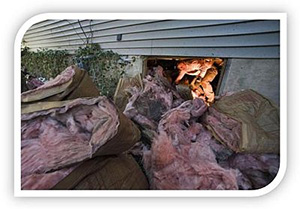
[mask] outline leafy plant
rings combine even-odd
[[[21,63],[22,67],[26,68],[29,73],[36,77],[43,77],[47,79],[48,80],[55,77],[67,67],[70,63],[70,57],[66,50],[49,50],[45,49],[39,50],[36,52],[31,52],[28,48],[24,48],[23,53],[21,60]]]
[[[28,72],[37,77],[43,77],[47,79],[54,78],[59,74],[67,67],[74,64],[79,66],[81,68],[85,69],[92,78],[95,84],[98,88],[101,94],[112,98],[116,87],[119,80],[124,73],[124,64],[121,60],[119,55],[111,51],[106,51],[102,50],[98,44],[88,44],[84,47],[80,47],[76,50],[74,55],[70,55],[66,50],[59,50],[43,49],[36,52],[32,52],[27,48],[22,49],[22,67],[27,69]]]
[[[79,48],[76,52],[74,57],[74,61],[76,62],[79,67],[86,69],[101,93],[102,94],[112,98],[116,87],[119,80],[124,73],[124,69],[119,55],[111,51],[106,51],[102,50],[98,44],[89,44],[85,46],[87,47]]]

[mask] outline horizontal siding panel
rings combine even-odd
[[[32,47],[38,47],[36,46],[45,47],[49,47],[58,45],[61,46],[73,44],[80,44],[85,43],[85,38],[83,34],[81,34],[80,37],[80,39],[78,35],[71,36],[67,36],[62,38],[49,41],[47,40],[32,41],[28,42],[31,48]],[[93,37],[92,42],[93,43],[106,43],[115,42],[116,40],[116,36],[108,36],[104,37]]]
[[[114,49],[105,49],[107,50],[111,50],[122,55],[136,55],[159,56],[171,56],[194,57],[213,57],[236,58],[279,58],[279,46],[269,46],[267,47],[224,47],[220,48],[220,47],[209,48],[205,47],[191,48],[181,47],[183,48],[136,48]],[[59,47],[51,48],[53,49],[60,50],[65,49],[72,53],[79,47],[69,46],[63,48]]]
[[[33,45],[42,44],[47,43],[45,44],[52,43],[63,42],[79,40],[82,41],[85,37],[81,29],[79,30],[73,31],[72,35],[66,35],[55,37],[56,36],[51,36],[51,38],[45,37],[47,36],[42,36],[35,40],[33,40],[25,38],[25,40]],[[109,33],[106,34],[110,34],[107,36],[103,36],[99,31],[97,32],[93,32],[93,42],[96,43],[111,42],[116,41],[116,35],[113,35]],[[92,34],[87,31],[86,30],[86,34],[90,37],[91,35]],[[218,24],[225,24],[225,22],[221,22],[219,20]],[[204,24],[208,24],[207,20],[205,23],[201,23],[204,25]],[[124,33],[123,29],[122,31],[118,31],[121,32],[123,35]],[[156,31],[156,28],[155,27],[150,27],[150,29],[151,29],[155,28]],[[142,25],[137,26],[140,27],[142,27]],[[132,33],[132,29],[128,31],[131,31]],[[147,24],[148,26],[146,27],[149,27],[149,25]],[[229,23],[227,20],[226,22]],[[168,21],[171,22],[173,21]],[[241,21],[236,21],[239,22]]]
[[[65,20],[48,20],[48,24],[43,26],[44,27],[39,27],[35,28],[34,26],[36,25],[31,26],[26,32],[24,36],[25,37],[26,37],[32,34],[36,34],[41,32],[43,31],[50,30],[54,28],[57,28],[74,23],[76,21],[77,23],[77,20],[70,20],[70,22],[68,22]]]
[[[126,55],[185,56],[207,56],[254,58],[279,58],[279,38],[280,22],[275,20],[196,20],[134,20],[102,20],[107,22],[96,22],[101,20],[93,21],[92,29],[94,33],[90,33],[90,24],[89,20],[82,20],[81,22],[87,36],[93,35],[92,43],[99,43],[104,50],[113,50],[121,54]],[[78,23],[75,22],[71,25],[64,22],[52,22],[56,20],[51,20],[47,26],[46,22],[39,23],[29,37],[24,40],[33,51],[39,48],[60,49],[65,49],[73,53],[80,46],[85,46],[86,38],[81,29]],[[116,41],[117,34],[122,34],[122,41]]]
[[[30,27],[28,31],[33,30],[35,30],[41,28],[48,27],[46,26],[51,25],[58,22],[60,22],[63,20],[44,20],[46,21],[42,21],[35,24]]]
[[[174,38],[180,38],[197,37],[214,36],[237,35],[241,34],[262,33],[268,32],[279,31],[279,21],[257,21],[255,22],[251,22],[235,24],[214,26],[201,27],[197,28],[180,29],[164,30],[136,33],[128,34],[124,34],[121,28],[117,29],[120,31],[114,35],[106,32],[101,34],[98,32],[93,32],[93,38],[100,38],[104,34],[109,34],[105,41],[116,41],[116,34],[123,34],[122,41],[139,40],[159,39]],[[81,30],[77,32],[72,31],[71,35],[61,35],[58,37],[51,37],[52,41],[48,40],[48,36],[42,36],[35,40],[25,39],[26,42],[33,43],[42,43],[36,41],[41,40],[45,43],[51,43],[61,41],[80,40],[85,38],[85,37]],[[86,32],[87,36],[91,37],[91,33]],[[96,40],[94,43],[98,43]]]
[[[48,34],[62,31],[71,30],[75,28],[80,28],[79,23],[78,25],[78,20],[60,20],[59,22],[53,23],[44,27],[31,30],[31,28],[27,31],[24,37],[24,38],[31,37],[39,36]],[[90,25],[102,24],[108,22],[115,21],[113,20],[92,20],[90,24],[90,20],[81,20],[80,22],[84,29],[85,28],[90,27]]]
[[[246,47],[244,48],[177,48],[175,51],[174,48],[156,48],[150,49],[152,48],[140,49],[118,49],[112,50],[118,53],[124,55],[145,55],[152,56],[150,55],[157,56],[175,56],[198,57],[213,57],[236,58],[279,58],[279,47]]]
[[[115,28],[123,28],[120,30],[126,30],[126,26],[135,27],[131,25],[147,24],[145,23],[158,22],[162,20],[114,20],[116,21],[106,23],[98,24],[93,24],[91,28],[93,32],[94,36],[97,32],[102,31],[100,32],[105,32],[106,35],[110,35],[110,29],[113,28],[112,30],[115,30]],[[83,32],[77,21],[77,26],[72,28],[70,28],[67,30],[58,30],[55,32],[50,31],[40,34],[38,33],[34,35],[28,36],[23,37],[30,41],[38,40],[42,37],[44,39],[54,38],[81,33],[83,36]],[[85,23],[84,31],[90,36],[91,34],[90,30],[90,26]]]
[[[75,34],[82,33],[83,36],[83,32],[82,30],[83,29],[85,33],[90,33],[91,29],[93,32],[107,30],[112,28],[116,28],[129,26],[149,23],[162,21],[160,20],[109,20],[100,22],[98,21],[94,21],[90,23],[90,20],[85,20],[80,22],[82,29],[79,24],[78,21],[74,21],[71,25],[69,22],[66,27],[62,28],[57,28],[49,30],[44,31],[39,33],[27,35],[23,37],[29,40],[33,40],[37,39],[42,36],[43,38],[58,37]]]
[[[105,43],[101,44],[101,48],[107,49],[112,48],[110,49],[119,48],[132,48],[151,47],[155,48],[156,47],[186,47],[231,47],[238,46],[236,47],[247,46],[269,46],[278,45],[279,41],[279,33],[269,33],[267,34],[259,34],[236,36],[210,37],[200,38],[191,38],[169,39],[152,40],[144,41],[133,41],[123,42]]]
[[[237,36],[208,37],[200,38],[190,38],[168,39],[153,40],[131,41],[116,41],[114,38],[114,42],[110,43],[106,40],[97,39],[93,41],[100,44],[101,48],[105,49],[124,48],[134,48],[157,47],[220,47],[243,46],[269,46],[278,45],[279,41],[279,33],[267,33],[263,34],[257,34]],[[74,41],[37,44],[31,45],[32,48],[38,47],[36,48],[42,47],[46,48],[53,47],[61,47],[73,45],[74,46],[78,46],[83,44],[83,40],[74,40]]]
[[[145,21],[133,21],[119,20],[121,21],[106,24],[102,24],[94,26],[92,26],[93,36],[96,37],[101,37],[110,35],[123,34],[129,34],[142,32],[153,31],[158,31],[163,30],[183,28],[200,27],[217,25],[237,23],[244,22],[240,20],[209,20],[201,21],[189,20],[191,21],[185,20],[165,20],[155,21],[151,20]],[[57,38],[69,35],[79,34],[83,32],[79,26],[73,30],[66,31],[62,31],[55,33],[42,34],[44,39]],[[40,40],[40,34],[37,34],[34,37],[28,36],[23,37],[29,41]],[[84,32],[91,36],[90,29],[88,26]]]
[[[279,31],[279,21],[257,21],[255,22],[251,22],[235,24],[226,25],[212,26],[195,28],[181,29],[168,30],[147,32],[128,34],[124,34],[122,38],[123,41],[132,40],[155,39],[168,38],[196,37],[215,36],[235,35],[244,34],[262,33],[267,32],[272,32]]]

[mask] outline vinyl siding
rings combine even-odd
[[[280,22],[276,20],[80,20],[80,24],[75,20],[45,20],[34,25],[24,34],[24,40],[30,49],[35,50],[40,48],[59,49],[65,49],[72,53],[81,46],[84,46],[87,42],[92,43],[99,43],[102,49],[107,50],[112,50],[123,55],[172,56],[218,57],[237,58],[279,58]],[[122,41],[117,41],[117,34],[122,34]]]

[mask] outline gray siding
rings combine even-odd
[[[66,49],[72,54],[77,48],[86,44],[87,40],[91,43],[99,43],[101,47],[106,50],[112,50],[121,54],[128,55],[144,55],[167,56],[195,56],[239,58],[279,58],[279,33],[280,23],[276,20],[80,20],[80,24],[75,20],[45,20],[34,25],[25,33],[24,38],[27,46],[34,50],[39,48],[60,49]],[[117,41],[117,34],[122,34],[122,41]]]

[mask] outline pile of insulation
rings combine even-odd
[[[208,107],[207,102],[200,98],[188,99],[164,76],[164,69],[158,65],[143,79],[139,76],[132,78],[121,78],[113,102],[101,96],[85,71],[74,66],[70,66],[56,78],[32,90],[23,92],[21,96],[22,105],[21,126],[21,189],[55,189],[59,190],[82,189],[86,190],[97,189],[150,189],[177,190],[245,190],[262,188],[270,183],[276,177],[279,167],[279,110],[273,103],[253,90],[246,90],[222,96]]]
[[[141,130],[143,135],[148,141],[152,141],[152,139],[156,134],[157,127],[162,115],[173,108],[179,105],[184,101],[176,90],[164,76],[162,67],[158,66],[155,70],[155,76],[147,75],[143,80],[143,88],[138,88],[136,87],[124,89],[124,91],[127,91],[131,97],[130,97],[128,102],[123,113],[129,118],[135,122]]]
[[[140,140],[140,131],[132,121],[123,115],[108,98],[99,95],[86,72],[73,66],[71,66],[54,79],[35,89],[22,93],[21,140],[21,189],[28,189],[142,189],[148,189],[147,179],[133,157],[124,153]]]
[[[247,90],[220,97],[215,103],[208,107],[202,99],[184,101],[175,89],[162,74],[162,69],[159,65],[154,71],[155,75],[147,75],[143,80],[143,88],[130,88],[126,90],[131,96],[123,114],[135,122],[142,132],[142,142],[137,143],[130,152],[141,159],[141,163],[147,174],[151,189],[163,189],[167,190],[180,189],[195,189],[216,190],[227,189],[231,190],[242,189],[257,189],[268,185],[275,177],[279,168],[279,112],[277,107],[271,102],[253,90]]]

